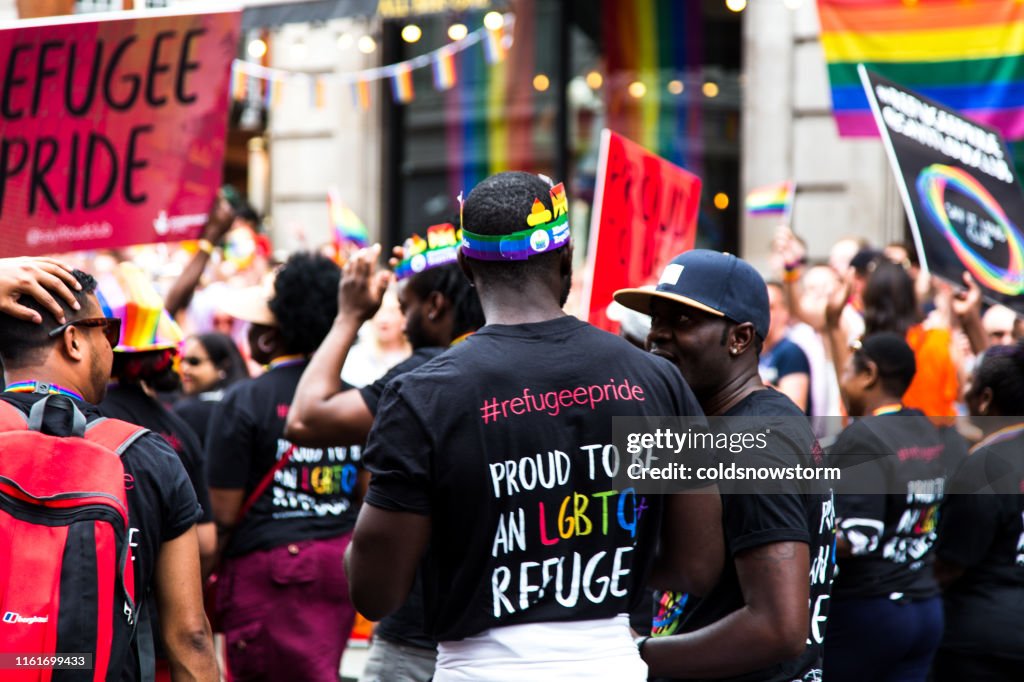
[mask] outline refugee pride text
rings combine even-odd
[[[202,28],[159,31],[148,44],[142,44],[136,35],[125,35],[115,40],[80,41],[59,39],[12,45],[3,67],[0,112],[6,122],[41,116],[83,118],[102,116],[104,110],[123,111],[140,108],[159,109],[174,104],[187,107],[199,98],[191,75],[201,67],[195,55],[197,43],[207,31]],[[11,201],[25,201],[24,212],[32,217],[44,203],[55,213],[80,207],[90,209],[102,206],[117,193],[128,204],[140,204],[148,199],[144,182],[140,182],[139,172],[151,163],[143,151],[146,137],[154,134],[153,124],[137,123],[129,129],[125,146],[111,139],[103,130],[79,131],[29,137],[17,135],[0,139],[0,218]],[[18,196],[7,191],[9,183],[21,174],[29,179],[28,192]],[[66,177],[58,178],[58,170],[67,168]]]

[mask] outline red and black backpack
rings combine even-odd
[[[52,395],[35,402],[28,415],[6,401],[0,400],[0,653],[34,656],[92,654],[92,669],[85,675],[47,669],[4,669],[3,680],[18,681],[62,679],[115,681],[128,663],[138,618],[122,453],[147,430],[119,420],[100,418],[88,424],[82,412],[66,397]],[[42,433],[43,416],[49,402],[51,409],[62,407],[72,416],[71,436],[57,437]],[[53,403],[65,401],[70,409]]]

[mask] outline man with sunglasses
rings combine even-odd
[[[159,606],[160,624],[174,676],[211,682],[217,679],[217,668],[210,631],[202,607],[197,536],[194,524],[201,514],[193,490],[178,458],[158,435],[147,432],[127,446],[122,455],[130,526],[129,537],[133,553],[135,590],[140,610],[153,598]],[[95,293],[97,281],[89,275],[76,270],[72,272],[79,288],[74,292],[77,308],[58,297],[65,322],[61,325],[50,310],[25,293],[20,296],[19,305],[35,312],[26,319],[0,313],[0,360],[3,364],[6,389],[0,398],[27,414],[33,404],[50,394],[66,395],[90,423],[102,417],[95,405],[104,398],[113,360],[113,347],[119,336],[120,320],[104,317]],[[65,401],[47,407],[41,431],[58,437],[69,432]],[[123,662],[119,680],[141,679],[138,652],[146,645],[145,632],[136,633],[132,658]]]

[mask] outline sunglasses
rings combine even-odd
[[[121,318],[97,317],[99,318],[88,318],[70,321],[65,323],[50,331],[47,335],[52,338],[62,334],[66,328],[74,326],[85,327],[100,327],[109,343],[112,349],[117,346],[120,340]]]
[[[202,358],[191,356],[186,356],[181,358],[181,361],[185,364],[194,367],[198,366],[208,361],[208,358]]]

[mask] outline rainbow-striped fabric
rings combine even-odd
[[[792,199],[793,189],[793,183],[789,181],[778,184],[760,187],[753,190],[748,194],[745,200],[745,208],[749,213],[761,215],[774,214],[785,214],[788,210]]]
[[[687,93],[686,88],[700,90],[704,63],[704,41],[707,34],[700,2],[682,2],[678,0],[618,0],[601,4],[601,35],[604,46],[605,80],[602,90],[606,100],[609,128],[673,163],[698,174],[702,173],[703,153],[702,97]],[[738,129],[732,117],[724,117],[721,130],[715,132],[729,141],[738,140]],[[642,97],[630,94],[629,87],[635,83],[642,84]]]
[[[834,113],[841,136],[875,136],[878,132],[855,66],[863,62],[868,69],[942,103],[979,122],[995,126],[1010,141],[1024,138],[1024,3],[1017,0],[818,0],[822,43],[828,67]]]
[[[176,348],[184,338],[180,328],[165,310],[163,300],[154,287],[150,278],[140,267],[130,262],[121,262],[112,272],[98,275],[97,297],[104,315],[121,318],[121,339],[115,350],[121,352],[138,352]]]

